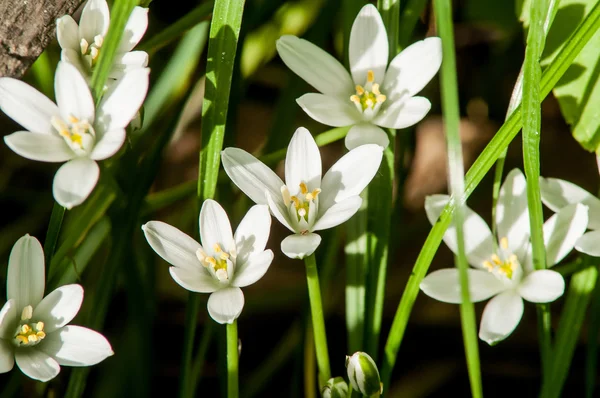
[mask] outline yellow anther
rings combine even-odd
[[[376,99],[377,103],[382,103],[386,101],[387,97],[385,95],[381,94],[380,94],[378,95],[377,95]]]
[[[200,262],[204,265],[205,265],[205,261],[206,255],[204,251],[200,248],[196,250],[196,256]]]
[[[379,89],[380,85],[376,83],[375,82],[372,86],[372,91],[375,95],[379,95],[381,94]]]
[[[484,261],[483,263],[484,269],[485,267],[488,271],[492,271],[494,267],[493,266],[490,261]]]
[[[217,243],[216,242],[213,246],[214,251],[217,253],[223,252],[222,251],[222,250],[219,244]]]
[[[286,207],[289,206],[289,205],[291,201],[289,190],[287,187],[288,186],[283,185],[280,189],[283,199],[284,203]]]
[[[356,90],[356,94],[360,96],[361,95],[363,95],[365,91],[363,87],[360,85],[356,85],[355,90]]]
[[[367,82],[372,83],[373,83],[375,79],[374,72],[371,70],[370,69],[367,73]]]
[[[303,182],[302,181],[299,185],[301,192],[304,195],[306,195],[308,191],[308,189],[305,183]]]
[[[31,305],[27,305],[29,306],[24,307],[22,311],[22,313],[21,320],[24,321],[31,319],[31,318],[33,314],[33,309]]]
[[[94,43],[98,48],[102,46],[103,42],[103,36],[101,35],[96,35],[94,38]]]
[[[301,205],[300,201],[299,200],[296,196],[291,196],[290,199],[294,204],[295,208],[298,209]]]
[[[31,327],[30,329],[29,325],[25,324],[26,325],[22,325],[21,329],[21,333],[24,334],[26,334],[30,332],[31,331]]]
[[[508,249],[508,241],[507,237],[504,237],[500,239],[500,245],[502,249]]]
[[[205,262],[209,264],[213,267],[217,266],[216,265],[216,261],[215,258],[211,257],[206,257],[205,260]]]
[[[501,265],[502,263],[502,262],[497,254],[493,254],[491,257],[492,261],[497,265]]]
[[[96,47],[92,47],[90,51],[90,55],[91,55],[93,61],[94,59],[94,62],[99,55],[99,51]]]
[[[35,326],[38,332],[39,332],[43,331],[44,327],[45,326],[43,322],[39,321]]]
[[[220,254],[220,258],[223,260],[226,260],[230,258],[229,254],[225,252],[221,252]]]
[[[28,338],[24,336],[18,335],[16,336],[16,340],[20,342],[22,344],[27,344],[28,342]]]
[[[31,342],[37,342],[38,340],[38,339],[37,335],[33,334],[32,334],[28,336],[28,341]]]
[[[82,38],[80,42],[80,47],[82,55],[83,54],[87,53],[89,45],[85,38]]]
[[[360,99],[358,95],[352,95],[350,98],[350,99],[353,103],[360,104]]]
[[[45,332],[41,331],[37,332],[36,334],[40,340],[41,339],[42,339],[46,337],[46,336]]]
[[[79,122],[79,119],[72,115],[70,115],[69,118],[68,117],[70,123],[75,124]]]

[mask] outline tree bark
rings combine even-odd
[[[64,15],[73,13],[82,2],[82,0],[0,0],[0,76],[21,77],[42,52],[47,45],[56,37],[56,19]]]

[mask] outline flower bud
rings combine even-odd
[[[383,386],[380,380],[380,376],[376,365],[372,358],[367,354],[363,352],[356,352],[355,354],[346,357],[346,364],[348,376],[353,389],[368,397],[379,397],[383,390]]]
[[[348,398],[348,385],[342,377],[336,377],[328,380],[328,381],[322,390],[322,398]]]

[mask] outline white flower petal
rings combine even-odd
[[[7,287],[7,300],[14,299],[18,317],[23,308],[30,305],[35,308],[42,299],[44,294],[45,284],[45,275],[44,256],[43,249],[40,243],[36,238],[26,234],[15,243],[11,251],[8,264]]]
[[[98,35],[104,36],[107,32],[110,20],[109,8],[106,0],[89,0],[83,10],[81,16],[79,27],[79,35],[87,41],[91,45],[94,41],[94,37]]]
[[[15,357],[17,365],[26,376],[39,381],[46,382],[52,379],[58,375],[60,371],[60,367],[56,360],[40,350],[35,348],[30,349],[21,349],[15,350]]]
[[[322,94],[310,93],[299,97],[296,101],[305,112],[313,119],[328,126],[339,127],[350,125],[358,122],[362,120],[362,116],[349,99],[339,98]]]
[[[258,254],[264,251],[269,237],[271,222],[271,218],[268,206],[262,205],[256,205],[251,207],[242,220],[235,231],[234,238],[236,244],[237,254],[237,263],[244,263],[251,254]]]
[[[224,252],[235,252],[235,243],[231,226],[229,219],[225,211],[219,203],[211,199],[207,199],[203,204],[200,212],[199,221],[201,242],[204,249],[207,253],[214,253],[217,244]]]
[[[375,144],[385,148],[389,145],[389,139],[385,131],[373,124],[369,123],[358,123],[351,127],[346,136],[345,141],[345,145],[347,149],[351,150],[366,144]]]
[[[383,127],[395,129],[400,129],[412,126],[422,120],[427,114],[431,108],[431,104],[428,98],[416,96],[407,99],[404,101],[392,103],[390,106],[381,110],[373,120],[373,123]]]
[[[198,267],[197,269],[174,267],[170,267],[169,271],[175,282],[187,290],[200,293],[211,293],[222,287],[219,283],[208,271],[203,268]]]
[[[76,50],[68,48],[64,48],[61,52],[61,61],[68,63],[76,67],[77,69],[85,79],[89,81],[91,76],[87,67],[83,64],[81,59],[79,50]]]
[[[381,17],[377,9],[372,4],[366,4],[360,11],[353,23],[351,30],[348,49],[349,55],[350,67],[355,84],[360,85],[364,85],[367,80],[367,71],[372,70],[375,76],[375,81],[380,83],[383,81],[388,61],[388,42],[387,33]]]
[[[77,24],[73,18],[69,15],[65,15],[58,19],[56,23],[57,38],[60,46],[63,50],[64,49],[80,50],[79,28]]]
[[[285,174],[286,184],[290,191],[290,195],[294,195],[300,190],[299,185],[303,182],[308,186],[308,190],[311,191],[316,188],[320,188],[322,168],[319,149],[314,139],[308,130],[303,127],[299,127],[295,132],[288,146],[285,162]]]
[[[18,311],[16,307],[16,303],[14,299],[9,299],[4,305],[0,311],[0,341],[3,341],[3,339],[13,339],[16,327],[21,315]]]
[[[484,261],[487,261],[491,255],[495,252],[492,234],[486,222],[476,213],[467,206],[465,206],[464,242],[467,259],[470,265],[477,268],[481,268]],[[425,209],[430,222],[433,226],[441,214],[443,209],[450,199],[447,195],[433,195],[427,197],[425,201]],[[456,231],[453,220],[444,235],[444,241],[451,250],[456,254],[457,250]]]
[[[279,203],[275,202],[271,195],[269,191],[265,191],[265,194],[269,208],[274,217],[284,226],[293,232],[303,232],[296,229],[298,228],[293,228],[298,225],[290,219],[290,214],[285,207],[283,213],[281,210],[281,206]]]
[[[59,109],[53,102],[40,92],[29,85],[19,80],[6,77],[0,78],[0,109],[9,117],[29,131],[39,133],[52,134],[53,128],[50,122],[53,116],[60,116]]]
[[[240,316],[244,306],[244,295],[240,288],[236,287],[231,287],[219,290],[218,290],[211,294],[208,300],[207,307],[210,315],[216,322],[221,324],[232,323]]]
[[[123,144],[126,138],[126,133],[125,129],[116,129],[104,133],[97,143],[95,144],[93,149],[90,154],[90,158],[94,160],[103,160],[111,157],[119,151]]]
[[[442,54],[441,41],[439,37],[432,37],[416,42],[405,49],[392,60],[386,72],[385,78],[381,90],[391,102],[407,96],[412,96],[418,93],[429,83],[440,68],[442,60]]]
[[[113,84],[103,98],[98,111],[98,121],[103,127],[104,131],[108,131],[125,128],[136,115],[142,104],[146,96],[149,83],[149,68],[140,68],[128,72],[123,77]]]
[[[68,122],[71,117],[73,117],[93,123],[95,115],[95,105],[90,90],[86,81],[76,67],[66,62],[60,62],[57,67],[55,79],[55,90],[57,103],[63,120]]]
[[[460,281],[459,278],[459,270],[456,268],[448,268],[435,271],[426,276],[420,284],[420,289],[427,295],[439,301],[449,303],[458,304],[462,302]],[[487,299],[505,290],[504,284],[490,272],[468,268],[468,272],[470,297],[472,302],[479,302]]]
[[[253,284],[264,276],[272,262],[274,256],[272,250],[267,250],[260,253],[256,253],[252,255],[243,263],[238,263],[237,266],[234,277],[231,282],[232,286],[243,287]]]
[[[315,224],[312,228],[312,231],[322,230],[334,227],[343,223],[353,216],[359,209],[362,203],[360,196],[354,196],[338,202],[337,202],[326,210],[317,220]]]
[[[554,301],[563,295],[565,288],[565,283],[562,275],[557,272],[550,270],[538,270],[530,273],[521,281],[518,287],[518,292],[522,298],[530,302],[539,303],[548,303]]]
[[[321,242],[321,238],[318,234],[312,233],[308,233],[303,235],[297,234],[290,235],[283,239],[281,243],[281,249],[284,254],[290,258],[295,259],[301,259],[314,253]]]
[[[117,52],[129,52],[137,45],[145,33],[148,25],[148,8],[136,6],[132,11],[126,24],[122,38]]]
[[[513,169],[508,173],[500,190],[496,210],[496,219],[498,235],[499,240],[506,237],[508,242],[508,248],[520,258],[524,255],[523,249],[527,248],[527,244],[530,234],[530,230],[529,215],[527,201],[527,195],[525,175],[518,169]]]
[[[546,251],[546,261],[549,268],[561,261],[566,255],[570,253],[578,239],[584,234],[588,223],[588,208],[581,204],[574,204],[563,208],[545,222],[543,228]]]
[[[35,307],[32,319],[44,322],[44,332],[50,333],[68,324],[77,314],[82,304],[84,293],[83,288],[77,284],[72,284],[59,287],[42,299],[38,306]]]
[[[562,208],[570,204],[580,203],[589,207],[589,223],[588,227],[591,229],[600,229],[600,199],[590,193],[582,188],[570,182],[564,180],[551,178],[540,178],[540,190],[543,203],[551,209],[556,212]]]
[[[98,180],[100,171],[96,161],[82,157],[73,159],[61,166],[54,177],[53,186],[53,195],[56,201],[62,206],[70,209],[84,202],[93,190]]]
[[[322,191],[319,197],[319,214],[321,215],[330,207],[335,203],[346,199],[353,196],[358,196],[371,181],[379,169],[383,155],[383,150],[380,146],[373,144],[368,144],[359,147],[350,151],[337,161],[327,172],[323,178],[321,186]]]
[[[8,372],[14,367],[14,347],[10,342],[6,340],[0,339],[0,374]]]
[[[36,133],[27,131],[19,131],[4,137],[4,141],[9,148],[20,156],[33,160],[47,162],[63,162],[71,159],[76,155],[66,143],[64,139],[55,135],[51,134]]]
[[[284,35],[278,39],[276,45],[278,53],[285,64],[296,74],[320,92],[327,95],[343,98],[349,98],[354,92],[354,85],[349,74],[342,64],[328,53],[306,40],[289,35]]]
[[[166,223],[159,221],[150,221],[141,227],[149,244],[158,255],[173,266],[189,270],[193,270],[202,269],[196,254],[197,250],[202,246],[195,240],[178,229]]]
[[[591,256],[600,257],[600,231],[592,231],[585,234],[577,240],[575,245],[575,249],[583,253],[587,254]]]
[[[78,326],[71,325],[63,328],[53,333],[47,335],[42,344],[39,345],[39,349],[53,358],[62,366],[89,366],[94,365],[114,354],[110,344],[103,335],[90,329]]]
[[[148,65],[148,54],[143,51],[132,51],[124,53],[117,54],[113,62],[113,66],[110,72],[109,77],[115,79],[120,79],[127,73],[135,69],[144,68]]]
[[[502,293],[493,298],[486,306],[483,313],[480,326],[479,338],[490,345],[494,345],[507,337],[515,330],[521,319],[523,312],[524,306],[522,298],[514,291],[510,290]]]

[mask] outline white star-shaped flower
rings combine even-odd
[[[127,73],[106,92],[100,104],[96,110],[88,85],[75,67],[67,63],[60,62],[56,71],[55,82],[56,104],[34,88],[23,82],[12,78],[0,78],[0,109],[28,131],[19,131],[4,137],[4,141],[14,152],[28,159],[46,162],[67,162],[57,170],[53,184],[53,196],[60,205],[69,209],[80,204],[89,196],[96,184],[99,177],[99,167],[96,161],[107,159],[112,156],[121,148],[126,136],[125,128],[133,118],[143,103],[148,88],[149,72],[147,68],[133,70]]]
[[[353,125],[346,137],[345,144],[348,149],[371,143],[386,147],[390,144],[387,135],[380,127],[398,129],[411,126],[422,120],[432,107],[428,99],[414,95],[422,90],[437,72],[441,64],[442,54],[440,38],[433,37],[414,43],[395,57],[388,66],[388,40],[385,27],[378,11],[373,5],[368,4],[363,7],[353,23],[349,43],[350,74],[340,62],[323,50],[308,41],[292,36],[282,36],[277,42],[277,50],[284,63],[294,72],[323,94],[310,93],[298,98],[297,102],[308,115],[323,124],[336,127]]]
[[[44,298],[45,280],[44,253],[40,244],[35,237],[25,235],[16,242],[10,254],[7,281],[7,301],[0,311],[0,373],[9,372],[14,366],[15,361],[23,373],[31,378],[45,382],[51,380],[59,374],[61,366],[88,366],[97,364],[113,354],[110,344],[104,336],[92,330],[82,327],[67,324],[77,315],[83,300],[83,288],[76,284],[61,286]]]
[[[510,335],[519,323],[524,310],[523,299],[535,303],[549,303],[563,295],[565,286],[563,277],[559,273],[548,269],[534,271],[529,238],[530,234],[525,176],[517,168],[508,174],[501,188],[496,213],[498,245],[484,219],[467,207],[464,228],[464,242],[467,259],[472,268],[468,269],[470,297],[474,303],[492,298],[485,308],[480,325],[479,337],[491,345],[497,343]],[[543,228],[547,265],[551,267],[561,261],[572,249],[575,243],[584,233],[588,222],[587,207],[579,203],[565,207],[545,222]],[[462,302],[458,268],[436,270],[423,279],[419,288],[427,295],[443,302],[458,303]],[[435,223],[450,198],[446,195],[435,195],[427,198],[425,205],[430,223]],[[456,231],[453,224],[444,235],[444,241],[453,252],[457,254]]]
[[[166,261],[171,264],[170,273],[176,282],[187,290],[202,293],[211,293],[207,305],[210,316],[218,323],[231,323],[240,316],[244,305],[244,295],[240,288],[253,284],[265,275],[273,259],[272,250],[265,250],[270,231],[271,219],[267,206],[255,205],[248,212],[239,225],[234,236],[227,214],[215,200],[205,200],[201,210],[199,220],[201,244],[176,228],[159,221],[151,221],[142,226],[146,238],[151,247]]]

